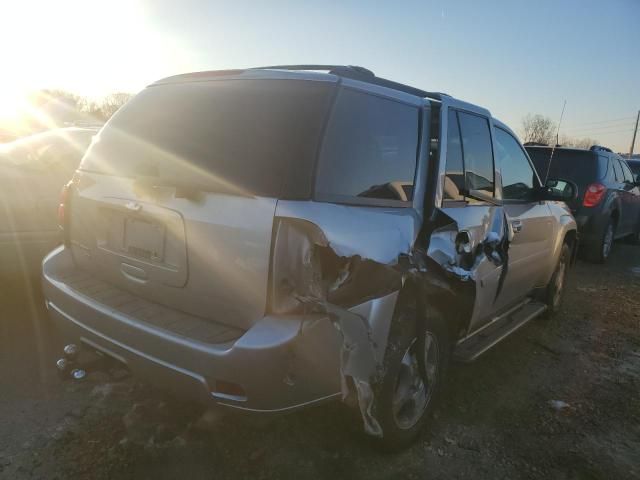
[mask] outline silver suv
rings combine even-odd
[[[45,258],[43,278],[46,303],[52,318],[67,335],[70,353],[82,346],[116,359],[140,377],[211,404],[255,412],[285,412],[341,397],[360,409],[365,430],[386,447],[397,448],[411,442],[425,422],[440,388],[449,358],[471,361],[533,318],[559,307],[566,272],[576,248],[576,223],[562,200],[575,196],[574,185],[556,178],[543,187],[528,157],[513,132],[484,109],[442,94],[425,91],[380,78],[362,67],[300,65],[186,74],[160,80],[140,93],[105,125],[93,142],[66,191],[60,208],[66,244]]]

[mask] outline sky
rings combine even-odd
[[[538,113],[559,121],[564,100],[566,107],[560,133],[578,137],[591,137],[617,151],[628,152],[636,115],[640,107],[640,0],[484,0],[435,0],[382,2],[345,0],[313,2],[275,0],[260,2],[201,0],[4,0],[0,25],[2,72],[0,76],[0,118],[7,118],[20,108],[24,93],[37,88],[61,88],[94,98],[115,91],[135,91],[164,76],[191,71],[236,68],[274,64],[348,64],[365,66],[381,76],[432,91],[441,91],[483,106],[518,132],[525,114]],[[640,152],[640,138],[635,150]]]

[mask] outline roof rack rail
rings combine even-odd
[[[361,66],[343,65],[316,65],[312,64],[306,65],[277,65],[251,68],[251,70],[273,69],[288,70],[326,71],[331,74],[345,78],[349,78],[384,87],[389,88],[413,95],[439,100],[448,95],[440,92],[432,92],[426,91],[377,76],[370,70]]]
[[[549,145],[546,143],[531,141],[530,142],[526,142],[522,145],[525,146],[544,146],[548,147]]]
[[[609,148],[603,146],[597,145],[593,145],[590,147],[590,151],[603,151],[613,153],[613,151]]]

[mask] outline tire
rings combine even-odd
[[[374,439],[377,447],[385,451],[398,451],[410,445],[416,438],[427,422],[441,392],[450,354],[450,347],[446,324],[443,317],[434,310],[427,311],[424,324],[426,328],[424,345],[425,357],[425,370],[430,383],[426,389],[417,364],[417,351],[419,342],[416,333],[416,317],[415,308],[406,308],[399,318],[394,319],[384,362],[385,372],[379,387],[374,409],[376,418],[382,427],[383,437]]]
[[[593,245],[590,249],[589,259],[597,263],[605,263],[609,257],[613,246],[615,235],[615,222],[613,218],[610,218],[604,228],[600,237],[600,240],[597,245]]]
[[[547,306],[547,316],[550,317],[558,313],[561,307],[566,285],[567,275],[571,260],[571,251],[568,245],[564,243],[555,270],[544,292],[543,301]]]

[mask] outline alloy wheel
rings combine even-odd
[[[413,340],[403,356],[395,387],[392,405],[394,421],[400,429],[410,429],[421,419],[431,400],[437,379],[439,356],[439,348],[436,338],[429,332],[426,331],[424,352],[418,352],[417,338]],[[424,355],[426,379],[422,378],[418,364],[418,354]]]

